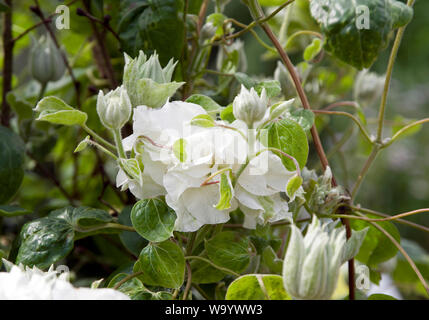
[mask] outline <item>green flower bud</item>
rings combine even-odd
[[[301,232],[296,226],[292,225],[291,230],[291,235],[283,266],[283,277],[285,289],[290,295],[296,299],[310,299],[325,300],[330,298],[336,289],[340,267],[346,260],[351,258],[358,252],[364,238],[367,230],[364,230],[360,233],[356,233],[348,243],[346,240],[346,231],[344,227],[339,228],[335,228],[335,223],[330,222],[326,223],[322,223],[314,216],[312,221],[304,238]]]
[[[30,59],[30,67],[32,76],[38,81],[43,84],[45,84],[50,81],[56,81],[60,79],[63,75],[65,71],[65,66],[63,58],[61,53],[55,45],[50,37],[42,36],[36,43],[32,49]]]
[[[268,100],[265,88],[262,89],[261,96],[258,95],[254,88],[251,88],[249,92],[242,84],[240,93],[236,96],[233,102],[233,113],[236,119],[242,120],[247,124],[249,128],[252,128],[254,123],[260,121],[264,116],[267,109]]]
[[[129,119],[131,115],[131,103],[126,90],[123,86],[121,86],[105,95],[104,95],[102,91],[100,90],[97,101],[97,112],[102,123],[106,128],[111,129],[118,129],[122,128]]]
[[[161,67],[157,54],[155,52],[148,60],[144,53],[140,50],[139,56],[134,59],[125,54],[125,63],[123,81],[124,85],[127,90],[132,106],[145,105],[154,108],[159,108],[170,98],[183,83],[171,82],[172,76],[177,62],[174,62],[172,58],[164,68]]]
[[[208,40],[214,37],[216,33],[217,27],[211,22],[206,22],[201,29],[200,35],[200,39],[201,43],[204,43],[205,40]]]

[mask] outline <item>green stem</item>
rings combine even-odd
[[[350,206],[351,209],[355,211],[367,214],[371,214],[377,216],[388,218],[392,216],[390,215],[373,210],[364,208],[362,208],[355,206]],[[419,224],[406,220],[400,219],[396,219],[394,222],[400,223],[424,232],[429,233],[429,228]]]
[[[76,231],[83,233],[93,232],[96,231],[106,229],[116,229],[125,231],[136,232],[136,230],[132,227],[124,225],[117,223],[107,223],[103,225],[98,227],[90,228],[76,228]]]
[[[112,150],[116,151],[116,147],[112,144],[107,141],[92,130],[85,124],[81,125],[82,128],[98,142],[108,148]]]
[[[393,70],[394,66],[402,39],[406,28],[406,26],[402,26],[404,27],[399,28],[393,45],[389,60],[386,74],[386,78],[383,91],[379,112],[378,121],[377,140],[380,144],[382,142],[382,138],[383,128],[384,122],[385,112],[390,85],[392,78]],[[407,6],[413,7],[415,0],[408,0]]]
[[[339,111],[316,110],[315,110],[312,111],[316,114],[336,115],[346,116],[347,117],[351,119],[356,123],[364,137],[370,144],[373,144],[373,142],[369,135],[362,124],[361,123],[355,116],[347,112]]]
[[[132,279],[144,273],[141,271],[134,273],[127,276],[120,281],[116,284],[115,285],[113,289],[118,290],[123,284]]]
[[[111,157],[116,160],[118,160],[118,157],[110,151],[98,143],[94,141],[90,140],[88,140],[88,142],[89,144],[94,146]]]
[[[402,128],[394,134],[392,138],[386,143],[383,144],[382,148],[385,148],[389,146],[395,142],[396,140],[408,130],[416,126],[429,122],[429,118],[426,118],[412,123]]]
[[[192,259],[199,260],[203,261],[209,264],[215,268],[224,272],[227,273],[231,274],[237,277],[240,277],[241,275],[231,270],[217,265],[208,259],[198,256],[186,256],[185,259],[188,260]]]
[[[352,200],[354,200],[364,179],[372,164],[376,158],[381,147],[377,144],[375,144],[369,157],[365,163],[364,166],[360,172],[351,194],[352,198]]]
[[[303,30],[296,32],[292,34],[289,38],[286,43],[285,48],[287,48],[290,44],[297,36],[304,35],[310,35],[318,38],[323,39],[323,37],[320,33],[308,30]]]
[[[40,101],[43,97],[45,93],[47,86],[48,82],[44,82],[46,83],[41,83],[41,87],[39,93],[37,102],[38,101]]]
[[[115,142],[118,152],[119,157],[123,159],[127,159],[127,157],[126,155],[123,147],[121,134],[120,129],[114,129],[116,130],[112,130],[114,137]]]
[[[395,245],[405,258],[419,279],[426,291],[429,296],[429,287],[426,281],[423,276],[414,262],[404,249],[400,244],[393,236],[377,223],[368,221],[369,224],[376,228],[381,232]]]

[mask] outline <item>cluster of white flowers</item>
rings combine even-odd
[[[129,189],[139,200],[164,195],[167,204],[178,214],[174,230],[191,233],[206,224],[220,224],[229,220],[231,212],[239,208],[244,215],[244,227],[255,228],[257,224],[277,221],[290,216],[287,200],[281,197],[281,193],[286,191],[289,180],[297,176],[297,171],[288,171],[277,154],[267,147],[266,136],[263,125],[281,115],[292,100],[268,108],[269,102],[265,88],[258,94],[254,88],[248,89],[242,86],[240,94],[233,101],[233,114],[236,119],[233,123],[218,120],[200,105],[179,101],[168,101],[181,83],[170,82],[175,64],[171,61],[163,70],[160,66],[157,55],[149,57],[149,61],[142,51],[135,60],[125,55],[124,85],[105,95],[100,92],[97,103],[97,110],[103,124],[113,132],[119,155],[117,161],[120,168],[116,180],[117,186],[124,190]],[[119,131],[133,113],[133,133],[121,141]],[[288,194],[291,199],[303,192],[301,187],[292,195]]]
[[[129,151],[138,160],[142,172],[141,179],[133,178],[121,168],[117,176],[117,186],[124,190],[128,188],[139,199],[160,196],[164,196],[168,205],[175,210],[177,217],[175,230],[185,232],[195,231],[206,224],[216,224],[228,221],[230,212],[240,208],[245,217],[243,226],[254,229],[258,223],[274,222],[289,217],[288,204],[281,196],[280,192],[285,192],[287,183],[297,173],[286,170],[278,156],[268,151],[263,151],[264,147],[258,140],[250,138],[257,132],[248,128],[256,127],[270,117],[265,91],[259,96],[253,89],[249,91],[243,87],[241,92],[234,102],[234,113],[237,118],[243,118],[230,123],[212,119],[205,109],[198,105],[180,101],[167,102],[160,110],[138,105],[134,110],[133,119],[133,134],[123,140],[125,151]],[[222,196],[222,188],[230,195],[223,206],[216,205]],[[198,120],[206,121],[209,125],[195,125]]]
[[[0,300],[129,300],[128,296],[118,291],[111,289],[104,289],[76,288],[67,280],[68,273],[61,273],[60,275],[51,268],[46,273],[35,267],[31,268],[22,266],[16,266],[7,262],[11,268],[9,272],[0,272]]]

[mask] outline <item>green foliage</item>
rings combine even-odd
[[[24,174],[24,167],[25,147],[23,142],[19,136],[6,127],[0,126],[0,201],[0,205],[10,200],[19,188],[22,182]]]
[[[142,250],[148,243],[145,239],[141,237],[139,233],[131,231],[122,231],[119,236],[122,243],[133,255],[138,256]],[[131,216],[132,206],[126,206],[120,213],[118,217],[118,222],[123,225],[132,226]]]
[[[254,275],[246,275],[236,279],[228,288],[226,296],[226,300],[291,300],[291,298],[284,289],[282,277],[277,275],[263,275],[258,274]]]
[[[170,241],[165,241],[160,243],[150,243],[141,251],[139,258],[134,267],[134,272],[142,272],[140,278],[144,284],[148,285],[159,286],[167,288],[178,288],[184,283],[185,263],[184,256],[182,250],[174,243]]]
[[[73,248],[74,240],[96,233],[104,227],[108,223],[112,221],[112,217],[106,212],[101,210],[82,207],[77,208],[69,207],[53,211],[46,217],[34,220],[24,225],[20,235],[20,246],[17,258],[17,263],[22,263],[29,266],[36,266],[42,269],[46,268],[68,255]]]
[[[382,233],[378,229],[370,225],[367,234],[363,242],[359,252],[356,257],[357,260],[370,266],[375,266],[390,259],[395,256],[398,250],[396,246]],[[395,226],[390,222],[383,221],[385,222],[377,222],[379,226],[385,229],[395,240],[400,241],[400,237],[399,232]],[[361,230],[369,226],[368,225],[365,221],[353,220],[355,221],[351,221],[351,227],[355,230]],[[366,217],[375,219],[379,217],[373,215],[369,215]]]
[[[160,61],[164,65],[173,57],[179,60],[184,43],[184,28],[182,15],[184,4],[182,0],[148,0],[142,1],[128,0],[123,2],[118,28],[118,32],[123,50],[132,56],[137,56],[140,49],[149,54],[155,51],[160,55]],[[174,37],[168,37],[164,35],[174,34]]]
[[[405,48],[391,55],[389,69],[397,55],[393,76],[395,83],[383,119],[378,119],[376,105],[385,89],[393,84],[384,76],[388,52],[383,52],[395,34],[396,29],[407,25],[413,17],[413,9],[405,5],[405,0],[295,0],[263,23],[253,21],[260,14],[258,2],[266,17],[286,0],[207,1],[199,0],[88,0],[84,8],[92,16],[81,16],[82,2],[70,4],[71,30],[46,35],[51,49],[58,42],[74,75],[60,69],[45,88],[37,82],[51,76],[53,64],[39,55],[30,67],[31,37],[38,43],[43,27],[24,2],[15,1],[11,9],[0,0],[0,13],[12,10],[13,61],[0,55],[4,68],[0,83],[5,95],[0,116],[0,258],[45,269],[58,262],[71,268],[75,286],[116,288],[134,300],[169,300],[209,298],[233,300],[290,300],[306,290],[310,299],[317,290],[320,297],[328,298],[340,276],[336,297],[346,289],[340,265],[354,257],[369,268],[369,280],[377,285],[388,273],[405,299],[426,297],[427,292],[415,270],[388,237],[365,220],[349,219],[353,234],[347,242],[337,214],[355,214],[354,207],[377,207],[384,212],[400,212],[410,208],[426,207],[425,154],[418,155],[413,150],[424,150],[427,118],[420,122],[417,115],[424,100],[425,61],[423,53],[428,30],[423,14],[429,7],[423,0],[414,4],[416,16],[402,40]],[[243,163],[217,163],[217,152],[209,141],[198,141],[206,153],[199,164],[188,160],[200,133],[214,132],[215,140],[227,132],[249,136],[249,127],[255,128],[259,142],[269,139],[261,149],[279,157],[289,174],[284,178],[271,168],[260,179],[250,176],[248,166],[256,150],[235,154]],[[305,265],[307,279],[301,276],[303,264],[283,266],[303,254],[302,247],[292,244],[291,228],[305,237],[310,234],[307,217],[332,221],[343,249],[334,259],[322,236],[312,239],[315,245],[304,250],[316,252]],[[424,278],[429,281],[429,257],[422,237],[410,229],[428,220],[421,214],[398,230],[396,224],[404,221],[378,222],[406,251]],[[257,122],[235,120],[233,103],[242,86],[259,94],[265,91],[268,99],[248,95],[249,108],[240,119],[258,109]],[[104,106],[103,122],[119,120],[121,127],[119,134],[104,127],[97,112],[99,90],[107,95],[118,87],[122,95],[110,95]],[[392,300],[386,293],[368,296],[356,289],[357,300]],[[357,117],[371,139],[364,139],[345,112]],[[50,0],[38,4],[47,17],[54,13],[57,2]],[[383,150],[406,137],[415,140],[389,152]],[[127,101],[127,95],[132,107],[126,113],[110,108]],[[294,66],[277,51],[270,28]],[[368,157],[375,148],[379,149],[376,168]],[[295,258],[282,261],[288,249],[296,247]],[[183,124],[193,126],[190,136],[177,125],[184,119]],[[164,139],[158,136],[171,129],[178,131]],[[365,29],[365,9],[369,8],[369,27]],[[172,184],[166,183],[166,174],[175,175]],[[322,115],[311,110],[335,111]],[[165,109],[173,110],[171,117],[165,117]],[[7,63],[14,64],[9,78]],[[312,110],[302,108],[307,99]],[[223,149],[230,156],[228,140]],[[321,148],[330,162],[327,168]],[[3,263],[8,272],[13,263]],[[291,156],[299,163],[298,173]],[[356,192],[361,181],[367,185]],[[380,218],[367,213],[366,218]]]
[[[141,236],[149,241],[156,242],[162,242],[172,236],[176,216],[173,210],[162,201],[153,197],[153,199],[141,200],[134,205],[131,212],[131,221],[136,230]]]
[[[389,34],[393,29],[404,26],[412,20],[413,10],[397,0],[359,0],[355,1],[341,0],[315,0],[310,2],[311,14],[320,24],[326,39],[324,48],[338,58],[358,69],[369,68],[377,58],[380,53],[388,44],[389,38]],[[358,28],[358,24],[364,24],[359,19],[362,14],[362,10],[358,11],[359,6],[366,6],[370,15],[365,19],[369,19],[369,28],[363,27]]]
[[[293,157],[296,159],[301,169],[306,165],[309,149],[306,134],[300,125],[294,121],[289,119],[283,119],[272,123],[266,128],[268,131],[268,147],[276,148]],[[296,167],[293,161],[284,156],[280,156],[286,168],[291,171],[295,171]]]
[[[37,105],[35,111],[41,112],[40,113],[37,119],[38,120],[46,121],[54,124],[69,125],[67,126],[76,125],[84,125],[87,120],[87,114],[81,111],[75,109],[68,105],[62,100],[53,96],[51,96],[42,99]]]
[[[233,232],[226,231],[218,234],[211,239],[205,242],[205,248],[209,257],[215,264],[237,272],[243,272],[250,263],[250,244],[248,238],[239,235]]]

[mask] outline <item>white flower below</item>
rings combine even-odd
[[[12,265],[10,272],[0,272],[0,300],[130,300],[128,296],[118,291],[111,289],[102,289],[76,288],[66,280],[68,274],[64,273],[59,275],[51,269],[45,272],[35,267],[32,268]]]

